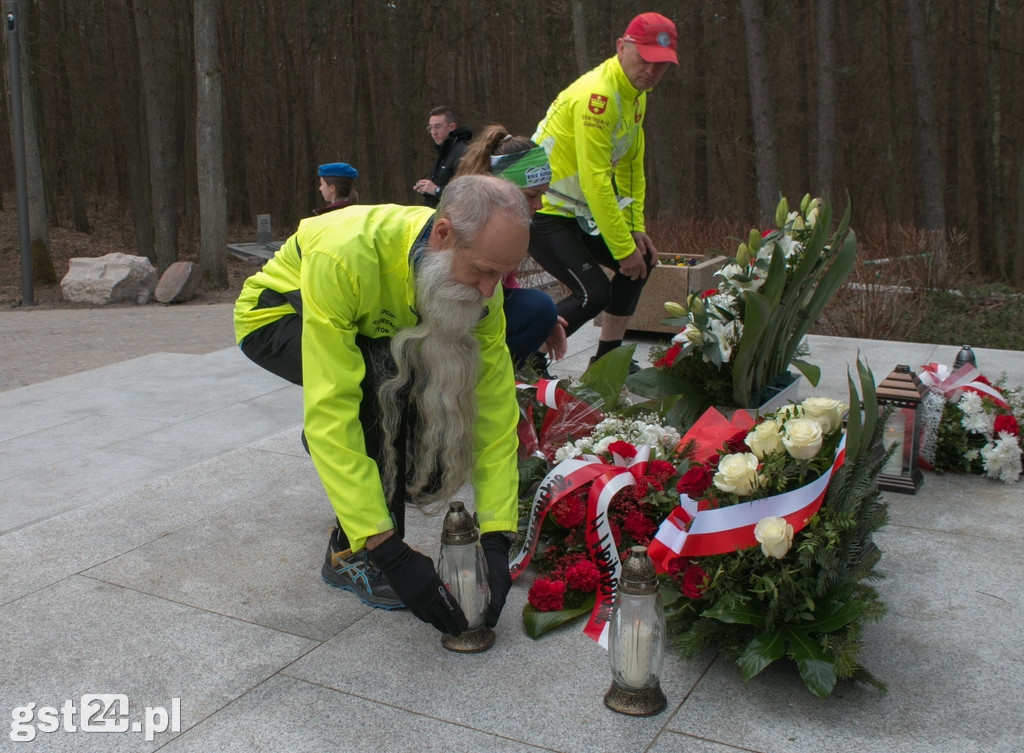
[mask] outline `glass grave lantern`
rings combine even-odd
[[[616,712],[634,716],[647,716],[657,714],[666,707],[667,699],[660,685],[666,639],[666,624],[654,565],[644,546],[633,546],[627,559],[623,562],[615,596],[608,636],[608,654],[611,667],[612,683],[604,698],[605,705]]]
[[[474,518],[466,509],[462,501],[452,500],[443,522],[440,553],[437,568],[439,577],[459,604],[468,620],[469,627],[458,636],[442,635],[442,645],[451,651],[468,653],[484,651],[492,646],[496,637],[485,621],[485,613],[489,603],[489,591],[486,564]]]
[[[928,390],[907,365],[899,365],[875,388],[880,409],[893,407],[884,427],[882,440],[884,452],[894,445],[898,445],[880,471],[877,481],[879,489],[914,495],[923,482],[923,477],[918,462],[920,447],[922,413],[920,407]]]

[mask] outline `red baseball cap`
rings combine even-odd
[[[657,13],[648,12],[636,16],[628,25],[623,35],[622,40],[634,43],[642,59],[650,63],[669,62],[678,65],[678,61],[676,53],[677,33],[675,25],[667,18]]]

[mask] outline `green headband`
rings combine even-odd
[[[551,170],[545,150],[541,147],[536,147],[526,151],[491,157],[491,174],[508,180],[521,189],[524,189],[551,182]]]

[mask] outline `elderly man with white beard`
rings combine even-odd
[[[529,241],[529,211],[521,192],[512,183],[488,176],[465,176],[448,183],[439,207],[355,206],[306,220],[263,269],[247,281],[235,307],[235,334],[244,353],[260,365],[303,386],[304,434],[312,460],[339,522],[331,535],[321,577],[329,584],[355,593],[365,603],[378,608],[405,608],[442,632],[457,635],[467,627],[466,617],[437,576],[431,560],[403,542],[406,498],[418,505],[449,498],[463,485],[471,482],[492,591],[487,623],[496,624],[509,589],[508,556],[517,521],[516,425],[518,414],[511,361],[505,342],[500,279],[519,267]]]

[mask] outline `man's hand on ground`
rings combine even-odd
[[[384,572],[394,592],[411,612],[421,620],[432,625],[442,633],[458,636],[468,627],[468,622],[460,606],[438,577],[430,558],[412,549],[398,535],[390,535],[382,540],[377,539],[369,549],[371,559]]]

